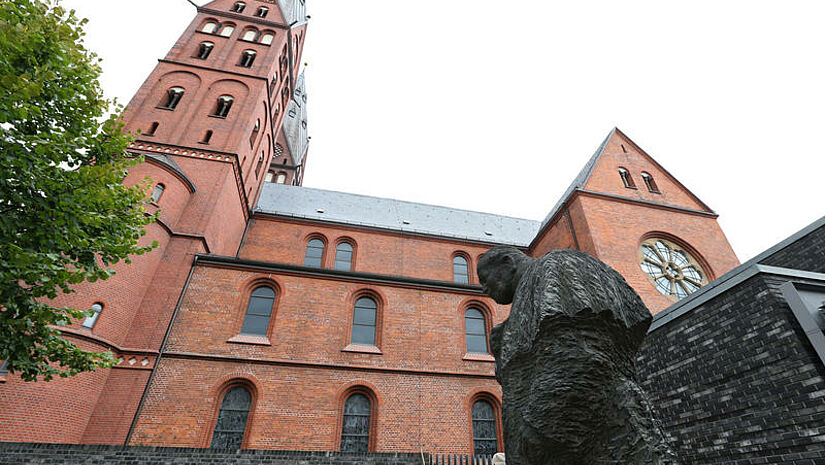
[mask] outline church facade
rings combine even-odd
[[[158,240],[160,248],[121,267],[110,281],[86,284],[56,304],[95,310],[95,315],[64,329],[64,336],[86,350],[113,351],[119,363],[113,368],[50,382],[25,383],[0,370],[0,441],[300,450],[487,454],[503,449],[498,386],[488,340],[491,328],[508,317],[508,309],[485,296],[474,269],[480,255],[497,244],[512,245],[535,257],[561,247],[586,251],[619,271],[656,314],[694,293],[740,264],[716,220],[718,215],[621,131],[613,128],[542,222],[303,187],[309,148],[306,81],[299,73],[307,22],[304,0],[217,0],[197,9],[196,17],[138,91],[125,112],[126,129],[138,135],[130,150],[146,159],[127,176],[126,183],[154,180],[150,208],[160,210],[160,220],[148,228],[147,241]]]

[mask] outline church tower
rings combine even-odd
[[[564,248],[583,250],[612,266],[631,284],[654,314],[668,307],[737,266],[739,262],[717,221],[718,215],[621,131],[614,128],[542,223],[539,233],[528,248],[532,256],[540,256],[553,249]]]
[[[264,180],[301,185],[307,146],[304,79],[298,74],[307,21],[304,0],[216,0],[196,9],[198,14],[164,58],[158,64],[124,111],[125,130],[137,136],[129,151],[145,158],[145,162],[132,169],[124,183],[134,184],[150,178],[152,185],[150,210],[160,210],[160,220],[147,228],[146,242],[157,241],[160,247],[127,266],[117,266],[117,275],[108,281],[81,285],[75,294],[60,297],[55,305],[94,309],[96,315],[65,328],[64,335],[85,350],[113,352],[118,360],[116,367],[48,383],[23,383],[16,379],[6,380],[0,406],[4,416],[0,426],[0,441],[124,444],[197,253],[235,256]]]

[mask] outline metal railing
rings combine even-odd
[[[430,454],[430,465],[492,465],[492,455],[470,455],[448,454]]]

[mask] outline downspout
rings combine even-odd
[[[198,262],[198,254],[194,259],[188,275],[183,289],[180,295],[166,331],[157,357],[153,368],[142,395],[123,446],[128,446],[131,440],[136,424],[145,402],[150,387],[154,379],[165,350],[171,331],[173,324],[176,319],[178,313],[184,296],[188,288],[195,268]]]

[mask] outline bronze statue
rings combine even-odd
[[[557,250],[535,260],[513,247],[498,246],[484,254],[478,264],[478,275],[486,293],[500,304],[512,304],[509,318],[492,330],[491,345],[496,361],[496,376],[503,389],[503,418],[507,465],[675,465],[679,462],[668,444],[646,395],[636,381],[635,358],[653,318],[638,295],[615,270],[585,253],[571,250]]]

